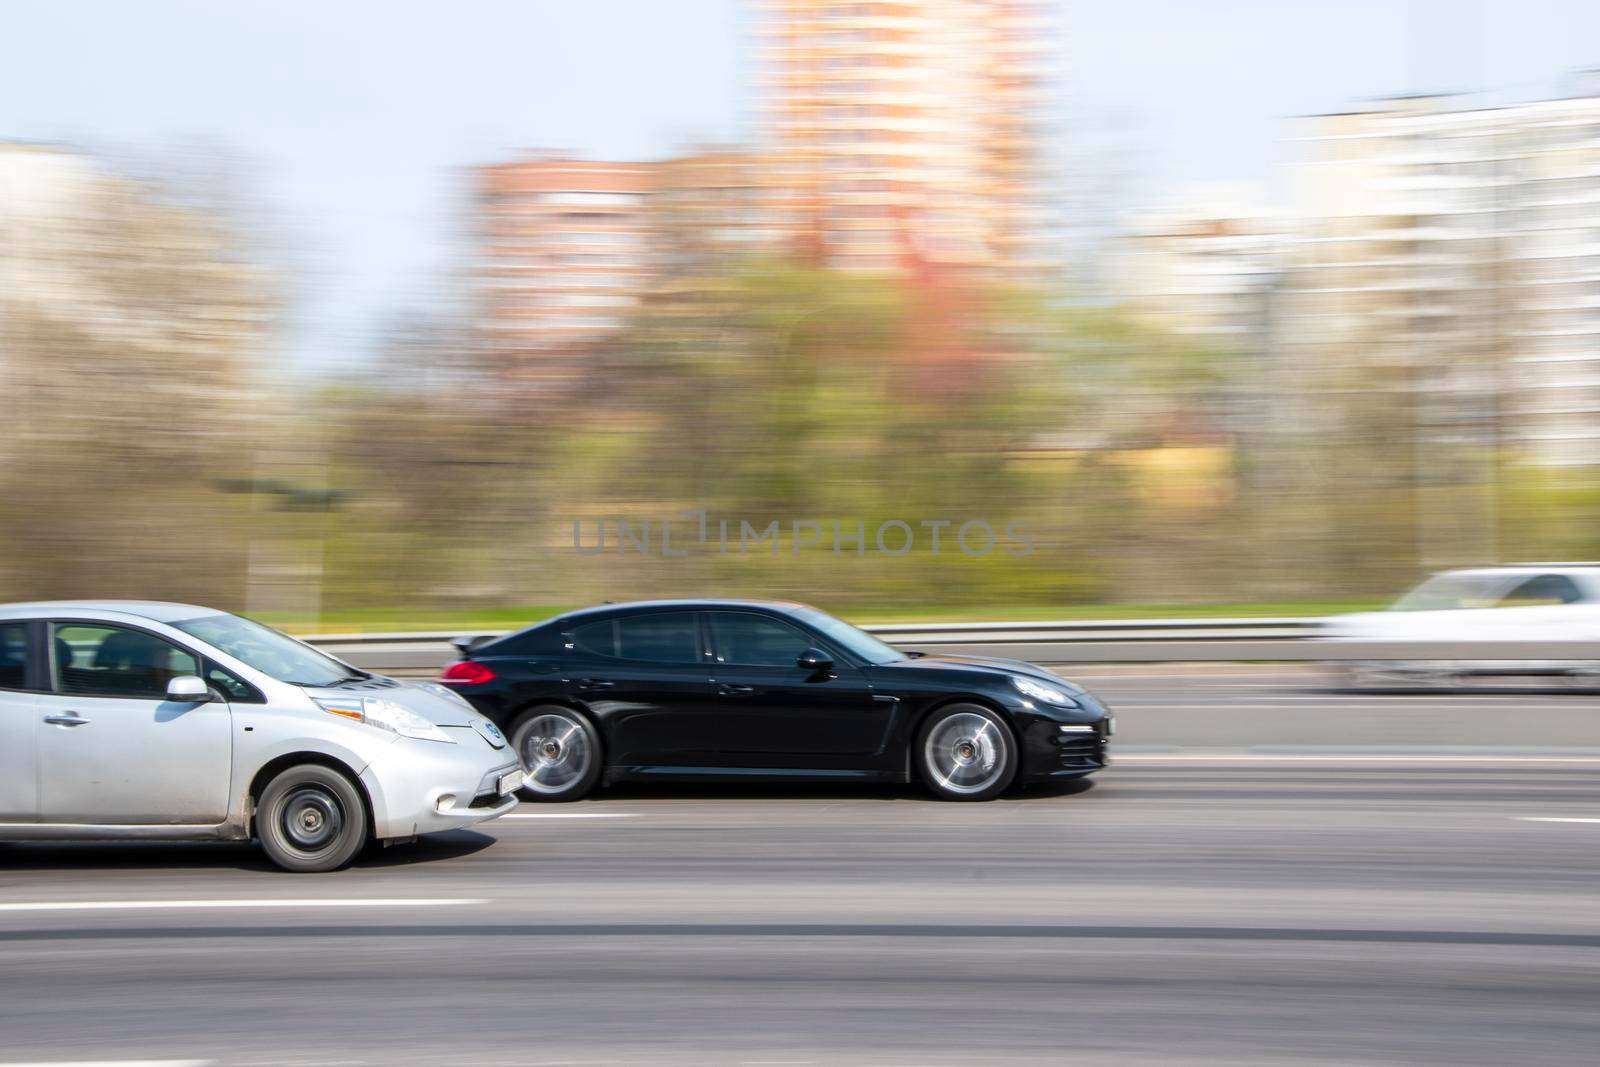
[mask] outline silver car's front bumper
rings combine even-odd
[[[374,836],[380,839],[401,838],[471,826],[506,813],[517,806],[515,792],[501,793],[503,777],[513,789],[520,784],[522,766],[509,748],[494,749],[472,730],[449,730],[457,744],[400,738],[360,774],[373,806]]]

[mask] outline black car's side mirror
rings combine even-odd
[[[809,671],[813,673],[822,673],[832,670],[833,662],[827,654],[819,649],[812,647],[803,651],[797,660],[797,665],[800,669]]]

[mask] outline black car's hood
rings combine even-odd
[[[925,655],[877,665],[874,669],[888,671],[979,671],[1003,676],[1020,675],[1039,679],[1076,696],[1085,692],[1081,687],[1040,666],[1022,660],[975,656],[945,655]]]

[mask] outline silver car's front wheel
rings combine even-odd
[[[919,731],[916,745],[923,779],[933,792],[948,799],[975,800],[989,799],[1004,790],[1015,776],[1017,762],[1014,739],[1008,726],[995,713],[976,705],[956,705],[934,713]]]
[[[514,727],[510,738],[524,768],[523,795],[528,799],[538,801],[558,801],[578,799],[593,788],[600,774],[600,740],[594,727],[582,713],[565,708],[546,707],[529,710]]]
[[[260,795],[255,816],[256,833],[269,857],[284,869],[300,872],[334,871],[348,863],[363,848],[368,836],[366,804],[360,791],[346,775],[324,765],[301,765],[288,768],[273,778]]]

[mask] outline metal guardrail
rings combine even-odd
[[[1315,618],[1242,619],[1121,620],[892,624],[864,627],[890,644],[936,653],[990,656],[1056,664],[1140,662],[1336,662],[1341,661],[1552,662],[1600,663],[1600,641],[1385,641],[1317,639],[1326,620]],[[317,635],[308,641],[362,667],[391,671],[434,671],[456,656],[448,641],[460,632],[400,632],[394,633]]]

